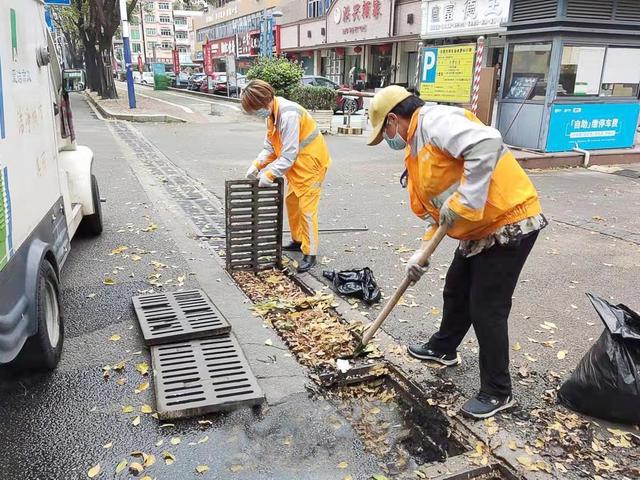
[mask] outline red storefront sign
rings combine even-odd
[[[179,53],[177,49],[172,50],[173,58],[173,69],[174,73],[179,74],[180,72],[180,64]]]
[[[210,55],[212,59],[220,58],[228,56],[236,56],[236,40],[235,36],[233,37],[228,37],[221,39],[210,41]]]
[[[259,53],[259,41],[260,31],[250,31],[237,35],[237,51],[238,57],[257,56]]]
[[[204,73],[210,76],[213,72],[212,60],[211,51],[211,42],[207,41],[203,47],[203,53]]]

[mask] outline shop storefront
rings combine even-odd
[[[259,29],[254,31],[249,31],[242,34],[238,34],[236,42],[237,48],[237,62],[236,66],[239,74],[245,74],[251,66],[253,62],[257,57],[259,53],[260,37],[260,33]]]
[[[336,83],[354,88],[374,90],[394,83],[409,86],[414,82],[420,31],[421,1],[417,0],[397,3],[393,0],[336,0],[321,19],[304,19],[294,23],[285,22],[281,29],[281,49],[291,58],[297,59],[304,67],[305,73],[324,76]]]
[[[516,26],[512,17],[507,37],[507,46],[498,115],[498,127],[509,144],[549,152],[568,151],[574,148],[589,149],[623,148],[633,146],[640,108],[640,11],[625,16],[627,26],[616,24],[616,4],[612,1],[611,12],[600,11],[602,30],[593,24],[582,25],[571,18],[573,10],[560,10],[559,25],[543,31]],[[514,0],[515,21],[523,15],[519,0]],[[571,21],[573,31],[569,33],[563,22]]]

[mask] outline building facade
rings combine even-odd
[[[399,84],[414,89],[419,47],[422,9],[421,0],[288,0],[281,5],[282,13],[279,41],[282,52],[299,61],[308,75],[321,75],[337,83],[357,88],[376,89],[392,84]]]
[[[174,50],[177,51],[180,66],[184,68],[194,67],[193,57],[195,50],[195,41],[194,18],[201,16],[203,12],[174,9],[173,3],[167,0],[139,0],[136,10],[129,19],[130,27],[130,39],[132,58],[133,62],[143,66],[147,71],[151,63],[163,63],[167,65],[167,70],[172,70],[174,66]],[[119,33],[114,42],[114,49],[116,58],[120,63],[122,59],[122,41]]]

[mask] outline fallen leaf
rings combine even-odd
[[[568,352],[569,351],[563,350],[561,350],[557,352],[557,358],[561,360],[565,358]]]
[[[517,457],[517,461],[521,464],[525,466],[529,466],[533,463],[531,458],[526,456],[520,456],[522,457]]]
[[[136,365],[136,369],[139,373],[143,375],[147,375],[149,371],[149,367],[150,368],[147,362],[142,362]]]
[[[340,469],[346,469],[348,466],[348,462],[344,461],[342,461],[336,466]]]
[[[98,464],[90,468],[87,473],[88,478],[95,478],[100,474],[101,470],[101,467],[99,462]]]
[[[209,467],[206,465],[198,465],[196,468],[196,472],[200,474],[202,474],[208,471],[209,471]]]
[[[103,284],[106,285],[115,285],[115,280],[111,278],[106,278],[104,279],[103,280]]]
[[[125,413],[131,413],[134,411],[134,407],[130,405],[127,405],[122,407],[122,412]]]
[[[526,359],[532,362],[537,362],[537,359],[531,356],[530,354],[526,353],[525,356]]]
[[[512,346],[513,351],[519,351],[521,350],[521,346],[519,342],[516,342],[513,346],[513,348]]]
[[[508,444],[508,448],[512,450],[513,451],[517,450],[517,442],[514,440],[510,440]]]
[[[209,439],[209,437],[207,436],[202,437],[204,438],[199,439],[197,443],[199,444],[206,443]]]
[[[181,443],[181,439],[178,437],[173,437],[172,439],[171,437],[170,443],[173,445],[177,445]]]
[[[268,339],[264,341],[265,345],[272,346],[273,344],[272,340],[270,339]]]
[[[117,341],[121,340],[121,336],[119,334],[115,334],[110,337],[109,338],[110,341]]]
[[[157,224],[153,223],[151,223],[145,228],[141,230],[144,232],[149,232],[154,231],[158,228]]]
[[[91,294],[86,295],[86,298],[90,299],[95,297],[96,295],[95,293],[91,293]]]
[[[141,464],[137,462],[134,462],[129,465],[129,469],[130,473],[136,476],[143,472],[144,468]]]
[[[116,474],[118,474],[122,472],[128,465],[128,461],[126,459],[122,459],[117,465],[115,471]]]
[[[111,255],[115,255],[120,254],[129,249],[128,248],[127,246],[120,246],[116,248],[115,248],[111,251]]]
[[[133,419],[132,424],[134,426],[136,426],[140,425],[141,420],[140,416],[137,416]]]
[[[241,465],[233,465],[230,467],[230,471],[234,473],[236,473],[241,471],[245,468]]]
[[[152,477],[148,476],[150,475],[146,475],[140,478],[142,479],[139,480],[153,480]]]
[[[373,474],[371,478],[374,480],[389,480],[388,477],[385,476],[381,474]]]
[[[143,258],[139,255],[135,254],[131,256],[131,260],[135,262],[139,261]]]
[[[108,443],[102,446],[104,447],[102,448],[109,449],[114,445],[112,444],[114,443],[110,442]]]
[[[143,404],[140,408],[141,413],[149,414],[154,412],[151,406],[146,404],[144,406]]]
[[[155,455],[151,454],[149,454],[143,456],[144,460],[143,464],[145,468],[149,467],[155,464],[156,463],[156,459]]]
[[[148,389],[149,387],[149,382],[145,382],[141,384],[133,391],[137,394],[138,394]]]
[[[162,438],[160,441],[159,439],[159,441],[155,443],[155,446],[159,447],[163,445],[164,441]]]
[[[163,457],[166,465],[172,465],[175,461],[175,456],[168,452],[169,451],[165,451],[161,453]]]
[[[380,408],[376,407],[374,407],[368,412],[374,415],[375,415],[381,412]]]

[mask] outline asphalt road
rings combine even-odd
[[[268,480],[335,479],[352,473],[354,479],[365,478],[380,470],[375,457],[367,453],[354,430],[333,405],[321,398],[312,397],[306,389],[306,375],[281,342],[250,314],[245,298],[211,258],[181,230],[167,203],[147,195],[162,188],[159,179],[143,175],[141,180],[134,174],[135,160],[104,121],[99,120],[79,96],[72,97],[77,140],[91,147],[95,155],[94,169],[100,183],[101,196],[108,200],[104,205],[105,232],[97,239],[74,239],[70,256],[62,271],[62,303],[66,332],[63,356],[59,367],[53,373],[36,375],[15,375],[5,369],[0,372],[0,415],[2,422],[0,441],[0,479],[74,480],[87,478],[88,469],[100,463],[102,472],[97,478],[132,478],[127,469],[116,475],[116,466],[121,460],[142,461],[130,453],[140,451],[155,455],[156,462],[144,472],[156,479],[229,478],[245,480]],[[167,289],[192,288],[207,284],[213,298],[232,324],[269,403],[262,409],[238,408],[232,412],[164,423],[141,411],[143,405],[155,406],[152,374],[144,376],[135,368],[142,362],[151,363],[148,348],[144,346],[131,303],[131,296],[151,290],[148,275],[159,272]],[[109,380],[103,377],[103,366],[125,362],[122,373],[112,371]],[[172,465],[167,465],[162,455],[166,450],[176,458]],[[198,464],[210,469],[204,476],[196,472]],[[149,388],[136,394],[137,386],[149,382]],[[272,335],[274,347],[266,346],[264,340]],[[113,285],[104,285],[104,279],[113,279]],[[112,252],[119,247],[128,247],[119,253]],[[164,264],[158,271],[152,262]],[[134,261],[133,253],[143,258]]]
[[[522,347],[511,353],[513,375],[524,365],[534,375],[551,370],[566,376],[602,332],[602,326],[584,293],[591,292],[640,311],[637,282],[640,271],[640,182],[635,179],[584,169],[529,172],[539,191],[544,212],[552,222],[542,233],[521,276],[521,281],[515,293],[510,323],[511,344]],[[402,154],[390,150],[385,146],[367,147],[363,138],[328,135],[327,140],[333,159],[324,187],[320,211],[320,228],[368,228],[367,232],[351,232],[321,235],[320,255],[324,263],[312,271],[320,279],[324,269],[372,268],[384,294],[390,295],[403,276],[403,261],[411,254],[403,250],[417,247],[424,227],[410,211],[407,194],[397,182],[404,168]],[[246,115],[240,123],[235,113],[231,121],[211,126],[202,124],[142,125],[138,128],[174,162],[200,181],[212,192],[223,199],[225,179],[241,178],[261,147],[265,127],[260,122]],[[437,252],[428,276],[406,295],[406,304],[395,310],[383,328],[400,343],[407,344],[425,341],[436,331],[441,316],[443,279],[456,244],[447,239]],[[440,371],[439,375],[452,379],[465,395],[472,395],[478,388],[477,344],[471,331],[461,349],[463,362],[460,367]],[[546,387],[543,381],[527,385],[515,383],[515,394],[523,407],[535,406]],[[172,102],[198,102],[185,94],[171,95]],[[545,321],[554,323],[558,329],[541,328]],[[563,359],[557,358],[560,350],[567,352]],[[166,92],[152,92],[162,99]]]

